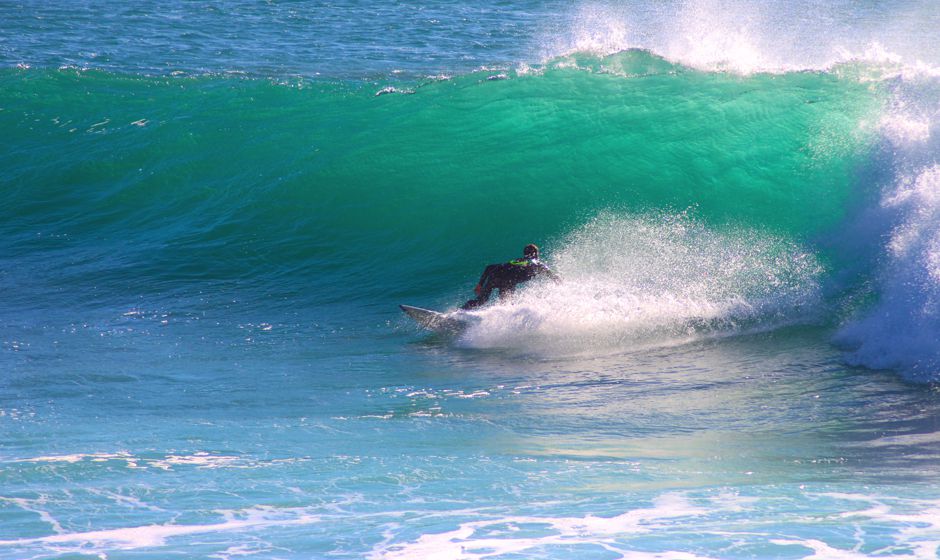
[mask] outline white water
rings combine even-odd
[[[480,319],[460,340],[472,347],[523,347],[531,351],[535,345],[547,352],[634,348],[642,344],[662,345],[769,328],[788,323],[815,320],[820,304],[819,279],[824,270],[812,253],[790,241],[759,232],[730,228],[722,232],[709,228],[684,214],[674,215],[621,216],[608,211],[569,235],[552,259],[564,282],[557,284],[547,281],[528,287],[510,301],[472,314]]]

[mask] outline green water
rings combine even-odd
[[[449,289],[493,254],[515,253],[521,241],[555,242],[600,212],[691,211],[707,224],[751,227],[805,242],[838,225],[854,192],[853,178],[866,160],[870,134],[858,124],[879,107],[878,95],[865,85],[827,73],[739,76],[694,72],[636,50],[602,60],[580,60],[590,70],[550,67],[542,73],[489,81],[486,73],[409,86],[414,93],[374,96],[379,87],[358,83],[290,82],[234,78],[155,78],[118,76],[99,72],[12,70],[3,75],[0,126],[5,130],[2,163],[8,201],[1,211],[9,250],[70,251],[77,243],[90,259],[108,259],[106,283],[143,276],[173,285],[195,279],[306,282],[314,269],[327,297],[374,296],[393,285],[412,293]],[[76,274],[93,282],[101,268],[93,266]],[[628,75],[604,73],[612,67]]]

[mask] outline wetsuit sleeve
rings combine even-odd
[[[561,281],[560,277],[549,268],[545,265],[540,263],[538,266],[538,275],[546,276],[552,280],[557,283]]]

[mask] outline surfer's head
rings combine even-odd
[[[539,248],[534,244],[529,244],[524,247],[523,252],[524,257],[532,259],[539,259]]]

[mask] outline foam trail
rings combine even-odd
[[[560,517],[510,516],[460,523],[456,529],[439,533],[428,533],[404,543],[383,542],[373,550],[372,559],[403,560],[434,558],[497,558],[507,555],[525,556],[535,554],[553,557],[552,552],[561,551],[560,557],[570,557],[572,550],[602,549],[613,558],[636,559],[705,559],[694,545],[686,551],[686,534],[704,535],[748,549],[761,551],[760,557],[829,558],[857,559],[879,557],[886,553],[893,558],[934,558],[938,549],[938,502],[934,500],[901,499],[854,493],[802,493],[792,497],[799,506],[797,511],[779,511],[780,498],[739,495],[735,492],[691,499],[681,493],[667,493],[655,499],[651,507],[634,509],[612,517]],[[807,536],[799,537],[822,521],[837,527],[831,535],[819,536],[813,531]],[[649,535],[664,537],[662,544],[673,550],[651,551]],[[729,525],[729,519],[748,519],[744,526]],[[728,547],[718,557],[727,557]]]
[[[713,230],[684,214],[623,216],[605,212],[567,238],[562,249],[554,254],[554,263],[565,282],[560,284],[544,283],[527,289],[509,304],[501,304],[477,313],[482,319],[462,337],[465,344],[482,347],[519,345],[529,347],[540,340],[555,350],[652,342],[660,344],[720,333],[734,333],[758,326],[807,319],[819,300],[818,278],[823,269],[814,255],[790,241],[751,230],[739,229]]]

